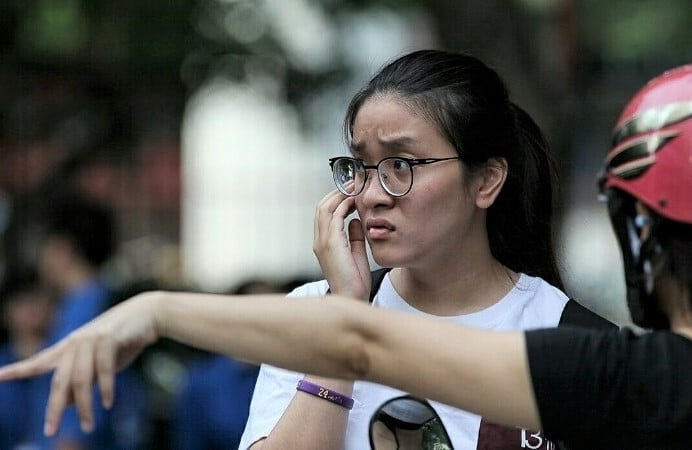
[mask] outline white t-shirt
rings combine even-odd
[[[568,298],[562,291],[539,278],[521,274],[519,281],[505,297],[486,309],[473,313],[459,316],[439,317],[422,312],[409,305],[395,290],[387,273],[373,301],[375,307],[401,311],[486,329],[501,330],[522,330],[557,326]],[[295,394],[297,383],[305,374],[288,371],[267,365],[262,365],[253,396],[248,420],[239,448],[246,449],[255,442],[270,433]],[[406,393],[386,386],[363,381],[355,381],[353,390],[354,406],[349,415],[345,443],[345,450],[363,450],[369,448],[369,426],[371,415],[387,400]],[[476,449],[481,417],[437,402],[431,402],[447,430],[454,448],[463,449]],[[321,296],[328,291],[328,283],[323,280],[301,286],[292,292],[288,297]]]

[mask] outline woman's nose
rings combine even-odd
[[[374,206],[378,204],[389,203],[393,201],[394,197],[389,194],[384,188],[376,171],[373,171],[372,175],[367,178],[361,195],[363,203],[368,206]]]

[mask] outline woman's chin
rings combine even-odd
[[[372,252],[372,257],[374,261],[379,267],[388,268],[401,267],[402,263],[401,258],[397,258],[393,255],[382,252],[378,252],[374,249]]]

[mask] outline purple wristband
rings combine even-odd
[[[349,410],[353,409],[354,400],[351,398],[336,392],[315,384],[309,382],[305,380],[300,380],[297,385],[296,390],[304,392],[313,395],[343,407]]]

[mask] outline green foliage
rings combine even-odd
[[[14,27],[7,27],[0,32],[5,35],[1,39],[10,46],[6,50],[15,60],[43,62],[52,61],[62,66],[84,65],[129,77],[134,73],[157,71],[177,73],[188,48],[186,44],[192,34],[189,21],[194,5],[193,0],[120,0],[116,2],[109,0],[40,0],[33,2],[16,2],[4,13],[12,14]]]
[[[43,0],[36,3],[36,7],[28,11],[17,31],[17,46],[23,51],[29,54],[53,56],[75,54],[84,46],[88,38],[88,25],[78,0],[67,0],[60,2]]]
[[[605,59],[615,61],[633,61],[651,59],[655,60],[683,55],[692,56],[692,11],[688,0],[613,0],[606,2],[598,0],[585,0],[582,5],[581,14],[584,19],[582,23],[582,33],[586,43]]]

